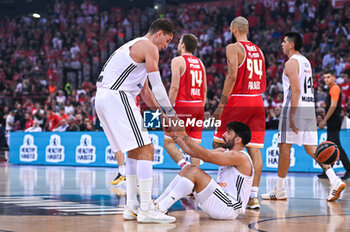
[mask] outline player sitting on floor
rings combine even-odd
[[[251,140],[251,132],[249,127],[245,124],[241,122],[231,122],[227,124],[227,131],[222,135],[225,142],[223,148],[219,148],[214,150],[209,150],[204,148],[198,144],[187,135],[184,130],[170,133],[172,138],[186,153],[192,157],[198,158],[206,162],[220,165],[217,176],[217,183],[211,177],[198,167],[191,165],[184,167],[172,181],[163,193],[155,202],[159,210],[165,212],[179,199],[193,192],[199,203],[199,207],[213,219],[234,219],[240,214],[244,213],[249,199],[254,172],[253,165],[250,157],[244,150],[244,146]]]

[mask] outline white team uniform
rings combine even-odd
[[[278,143],[297,144],[300,146],[303,145],[317,145],[317,130],[315,110],[315,105],[313,85],[312,71],[310,63],[303,55],[294,54],[288,59],[294,59],[298,61],[299,65],[299,76],[300,96],[295,116],[296,126],[299,129],[298,134],[294,133],[290,127],[290,119],[291,97],[292,90],[291,90],[289,78],[285,75],[285,71],[283,71],[282,80],[283,82],[284,98],[282,110],[280,117]]]
[[[146,38],[137,38],[125,44],[116,50],[109,58],[105,64],[97,80],[97,91],[95,101],[95,105],[96,111],[108,140],[114,152],[121,150],[124,153],[131,150],[151,143],[147,130],[142,128],[142,117],[139,109],[136,105],[135,99],[142,89],[147,77],[146,67],[145,63],[138,63],[133,60],[130,55],[130,47],[140,40],[149,40]]]
[[[199,200],[199,207],[213,219],[234,219],[240,214],[244,214],[251,193],[251,189],[253,181],[254,171],[252,162],[250,156],[244,151],[240,151],[243,153],[249,158],[252,168],[252,176],[247,176],[241,173],[233,166],[220,166],[218,172],[217,179],[217,183],[212,179],[205,189],[198,193],[195,193],[196,198]]]

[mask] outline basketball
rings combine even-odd
[[[316,150],[316,160],[324,164],[332,164],[336,162],[338,160],[340,152],[337,146],[337,145],[330,141],[325,141],[318,145],[317,149]]]

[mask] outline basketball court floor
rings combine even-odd
[[[250,231],[328,231],[350,231],[350,182],[346,181],[348,188],[343,193],[341,198],[335,202],[329,202],[325,200],[329,190],[328,180],[319,180],[315,174],[303,173],[290,173],[287,182],[287,189],[289,196],[288,201],[261,201],[261,210],[248,210],[236,220],[226,221],[212,220],[200,210],[195,208],[196,203],[194,199],[186,198],[176,203],[170,210],[169,214],[178,218],[175,224],[139,224],[134,221],[124,221],[122,217],[123,208],[125,204],[125,186],[111,187],[108,182],[117,174],[116,169],[110,168],[40,166],[23,166],[0,163],[0,231],[26,231],[30,232],[53,231],[87,231],[146,232],[189,231],[193,232]],[[177,172],[176,170],[160,170],[154,169],[154,178],[153,197],[155,198],[160,195],[170,182]],[[273,188],[277,173],[263,173],[259,192],[262,193]],[[211,171],[207,173],[216,178],[215,172]]]

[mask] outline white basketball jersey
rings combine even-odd
[[[310,63],[307,58],[301,55],[295,54],[288,59],[294,59],[298,61],[299,65],[299,76],[300,96],[295,116],[295,118],[304,118],[311,119],[315,118],[315,104],[313,84],[312,69]],[[285,69],[282,76],[284,95],[283,108],[281,113],[281,117],[289,117],[291,105],[291,96],[292,90],[291,90],[289,78],[285,74]]]
[[[131,94],[136,97],[140,92],[145,82],[147,76],[146,67],[145,63],[138,63],[133,60],[130,55],[130,47],[140,40],[148,40],[147,38],[141,37],[128,42],[119,48],[115,51],[113,53],[106,62],[102,69],[97,81],[97,88],[105,88],[113,90],[119,90],[127,92]]]
[[[236,206],[234,205],[234,209],[239,208],[241,209],[241,213],[244,213],[251,193],[251,189],[253,181],[254,171],[253,165],[250,157],[246,151],[240,151],[244,154],[249,158],[252,168],[252,176],[247,176],[241,173],[233,166],[219,166],[218,174],[217,177],[217,181],[220,185],[226,194],[233,198],[237,201]]]

